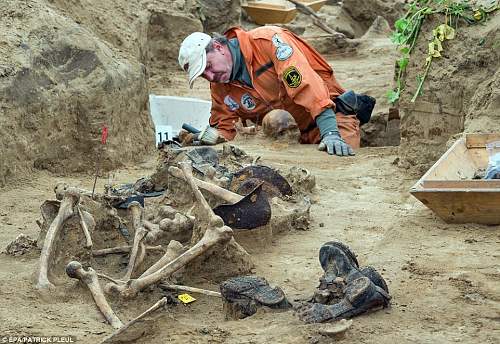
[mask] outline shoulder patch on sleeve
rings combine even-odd
[[[272,40],[273,45],[277,48],[275,53],[278,60],[283,61],[289,58],[293,53],[293,48],[284,41],[279,34],[277,34],[277,33],[273,35]]]
[[[239,107],[239,105],[231,96],[227,95],[226,96],[224,99],[224,102],[228,107],[230,111],[236,111]]]
[[[302,78],[301,74],[295,66],[290,66],[284,71],[283,76],[283,80],[288,87],[292,88],[296,88],[301,85]]]

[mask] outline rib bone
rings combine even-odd
[[[89,267],[87,272],[78,261],[71,261],[66,267],[66,272],[69,277],[78,279],[88,287],[97,306],[100,311],[111,326],[116,329],[122,328],[123,324],[113,311],[107,301],[100,286],[95,270]]]
[[[219,243],[227,243],[232,237],[232,229],[224,225],[223,221],[219,216],[215,215],[193,180],[191,168],[190,164],[181,164],[184,175],[192,189],[198,201],[208,216],[208,226],[201,240],[188,250],[150,275],[131,280],[124,284],[120,285],[113,283],[108,283],[106,287],[107,291],[112,292],[118,292],[122,297],[127,298],[136,296],[138,292],[150,285],[158,283],[163,279],[169,276],[198,257],[206,252],[215,245]]]
[[[86,239],[86,243],[85,247],[90,249],[93,245],[91,235],[90,231],[91,233],[95,227],[95,221],[92,215],[88,212],[84,211],[78,206],[77,208],[79,217],[80,219],[80,224],[84,233]]]
[[[77,190],[70,188],[68,188],[64,194],[62,201],[61,201],[58,213],[50,225],[46,235],[40,257],[40,263],[36,288],[40,290],[46,290],[53,289],[56,287],[49,281],[48,276],[49,265],[55,250],[55,242],[66,220],[73,216],[75,213],[75,207],[77,207],[79,202],[79,194]]]

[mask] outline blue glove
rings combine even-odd
[[[355,155],[353,150],[341,137],[337,132],[328,132],[323,138],[318,147],[318,150],[322,151],[326,150],[328,154],[332,155],[334,154],[338,156],[350,156]]]

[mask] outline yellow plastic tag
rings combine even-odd
[[[195,301],[196,301],[196,299],[190,295],[186,293],[184,294],[182,294],[178,295],[178,298],[182,303],[187,304],[191,303]]]

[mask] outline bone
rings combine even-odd
[[[112,334],[104,339],[100,344],[104,344],[113,343],[116,341],[114,339],[119,336],[125,332],[133,325],[143,318],[149,315],[162,307],[166,306],[168,302],[167,298],[165,297],[156,302],[152,307],[151,307],[135,318],[127,323]]]
[[[289,112],[284,110],[279,109],[275,109],[268,112],[264,117],[262,121],[262,126],[264,134],[269,137],[275,138],[281,135],[286,132],[291,131],[297,131],[298,126],[295,120]]]
[[[165,205],[163,205],[158,209],[157,216],[157,221],[155,222],[159,222],[161,219],[168,218],[173,219],[178,212],[178,211],[173,208],[173,207]]]
[[[236,203],[242,200],[243,196],[232,192],[217,185],[192,177],[197,187],[201,188],[226,201],[232,204]],[[185,176],[183,176],[182,171],[178,168],[174,166],[170,166],[168,170],[171,175],[177,178],[184,179],[185,181]]]
[[[86,243],[85,247],[90,249],[93,245],[92,241],[91,234],[90,232],[94,230],[95,226],[95,221],[92,215],[89,213],[85,211],[81,210],[80,206],[77,207],[79,217],[80,219],[80,224],[84,233],[86,239]]]
[[[145,238],[145,242],[151,244],[156,243],[161,237],[169,236],[168,239],[173,240],[174,239],[182,241],[186,236],[191,236],[191,231],[193,227],[194,218],[186,216],[180,213],[176,213],[173,219],[167,218],[162,219],[159,224],[155,224],[148,221],[144,221],[144,225],[149,231]]]
[[[121,328],[123,324],[113,311],[106,299],[100,286],[95,270],[89,267],[87,271],[84,270],[80,262],[76,261],[71,261],[66,267],[66,272],[68,276],[79,280],[87,286],[91,293],[96,305],[107,321],[113,328],[117,329]]]
[[[218,292],[197,288],[193,287],[185,286],[170,284],[164,282],[159,285],[159,287],[166,290],[177,291],[184,291],[194,293],[204,294],[204,295],[217,297],[221,298],[222,297],[220,292]]]
[[[128,253],[132,250],[132,246],[131,245],[128,245],[124,246],[120,246],[109,248],[102,249],[98,250],[93,250],[92,253],[93,257],[104,256],[111,254],[117,254]],[[145,246],[146,251],[147,250],[156,251],[165,251],[163,247],[160,245],[156,245],[158,246]]]
[[[238,120],[239,121],[233,121],[233,124],[237,134],[242,135],[256,135],[257,133],[257,128],[255,125],[251,126],[245,126],[242,121],[240,117]]]
[[[147,230],[148,231],[144,239],[145,243],[153,243],[157,241],[166,234],[163,230],[160,229],[160,225],[151,222],[144,219],[143,224],[144,226]]]
[[[113,205],[119,204],[125,201],[128,197],[121,195],[113,195],[108,192],[103,194],[95,193],[92,197],[92,191],[84,189],[71,187],[73,190],[77,191],[80,195],[84,197],[88,200],[94,200],[100,202],[102,202]],[[66,192],[70,187],[69,185],[63,182],[59,182],[54,189],[56,195],[56,199],[61,200]]]
[[[206,252],[218,243],[227,243],[232,237],[232,229],[224,225],[223,221],[220,217],[215,215],[196,185],[192,173],[190,164],[181,164],[184,175],[195,194],[197,200],[207,214],[208,224],[207,228],[201,240],[188,250],[150,275],[131,280],[124,284],[118,285],[114,283],[108,283],[106,289],[108,292],[119,293],[122,298],[131,298],[136,296],[138,292],[149,286],[157,283],[170,276],[175,272]]]
[[[54,254],[55,248],[55,243],[58,236],[66,221],[75,214],[75,209],[78,205],[79,199],[79,195],[78,191],[71,188],[67,188],[61,201],[58,213],[50,225],[45,238],[40,257],[39,269],[36,287],[40,291],[55,289],[55,286],[49,281],[48,276],[49,265]]]
[[[130,280],[131,277],[134,270],[142,261],[144,257],[145,253],[145,246],[143,242],[144,238],[148,232],[143,225],[143,209],[139,203],[134,201],[135,202],[131,202],[128,208],[132,218],[132,225],[134,229],[134,240],[128,266],[127,265],[127,270],[123,278],[126,281]]]
[[[62,200],[67,191],[71,189],[72,191],[77,193],[80,195],[91,196],[91,191],[86,190],[74,187],[70,187],[67,183],[63,182],[58,182],[55,187],[54,190],[55,196],[56,194],[56,199],[61,200]]]
[[[143,278],[157,271],[162,267],[169,263],[182,254],[183,250],[183,246],[179,241],[171,240],[167,247],[166,253],[154,264],[141,275],[140,278]]]

